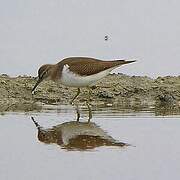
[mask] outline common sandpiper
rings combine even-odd
[[[96,83],[99,80],[106,76],[113,70],[118,67],[122,65],[132,63],[136,61],[134,60],[102,60],[93,58],[85,57],[70,57],[64,59],[56,64],[45,64],[40,67],[38,71],[38,79],[35,85],[32,90],[32,94],[34,94],[36,87],[45,79],[50,79],[54,81],[58,81],[62,84],[66,86],[73,87],[77,87],[78,90],[77,93],[72,100],[71,105],[76,98],[77,98],[80,93],[80,88],[85,87],[89,88],[89,98],[90,96],[90,87]]]

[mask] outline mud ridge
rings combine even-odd
[[[96,85],[92,87],[93,91],[91,101],[92,106],[114,106],[133,107],[137,108],[150,106],[157,107],[161,106],[171,108],[175,108],[179,110],[180,106],[180,76],[172,76],[160,77],[153,79],[149,77],[143,76],[129,76],[122,74],[112,74],[101,80]],[[36,82],[36,78],[27,76],[10,77],[4,74],[0,76],[0,111],[30,111],[35,110],[40,111],[44,105],[49,104],[68,104],[76,92],[76,88],[69,88],[51,81],[44,81],[37,89],[34,95],[31,95],[31,91],[33,87]],[[83,88],[81,94],[76,102],[80,104],[83,104],[87,97],[87,89]]]

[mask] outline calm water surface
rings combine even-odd
[[[56,107],[47,107],[42,113],[9,113],[0,116],[0,179],[5,180],[18,179],[18,180],[61,179],[71,179],[75,180],[84,179],[100,179],[107,180],[111,179],[136,180],[146,179],[147,180],[158,179],[167,180],[171,179],[175,180],[180,178],[180,115],[156,116],[156,112],[144,110],[140,111],[125,110],[121,110],[114,108],[97,109],[93,111],[93,117],[90,123],[87,123],[87,109],[83,108],[80,109],[81,114],[80,123],[76,122],[76,111],[70,106],[64,106]]]

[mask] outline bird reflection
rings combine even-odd
[[[67,122],[54,126],[50,128],[46,129],[41,126],[35,121],[33,117],[31,117],[38,131],[38,140],[46,144],[49,144],[53,143],[58,145],[62,147],[62,148],[70,151],[74,150],[83,151],[95,149],[95,148],[105,146],[118,147],[122,147],[129,146],[129,144],[117,141],[106,133],[104,130],[94,123],[92,122],[83,122],[73,121]]]

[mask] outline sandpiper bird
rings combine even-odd
[[[85,57],[69,57],[71,58],[66,58],[56,64],[46,64],[41,66],[38,71],[38,80],[32,90],[32,94],[34,94],[34,92],[37,86],[45,79],[50,79],[54,81],[58,81],[62,84],[66,86],[73,87],[77,87],[78,89],[77,93],[72,100],[71,103],[77,98],[80,93],[80,88],[84,87],[88,87],[89,91],[89,96],[88,100],[90,98],[90,94],[91,92],[89,87],[93,85],[99,80],[104,77],[108,75],[112,70],[122,65],[127,64],[134,62],[136,61],[134,60],[114,60],[106,61],[93,58]]]
[[[36,122],[32,116],[31,118],[38,130],[38,140],[47,144],[52,144],[52,143],[56,144],[60,146],[64,149],[71,150],[79,150],[83,151],[97,148],[98,147],[106,146],[115,147],[124,147],[131,146],[130,144],[119,141],[108,135],[107,132],[94,123],[90,122],[89,123],[85,122],[81,122],[77,123],[77,121],[64,122],[64,123],[45,129]]]

